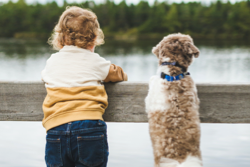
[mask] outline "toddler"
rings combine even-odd
[[[42,72],[42,79],[45,83],[47,94],[43,104],[44,117],[43,124],[47,132],[46,140],[45,159],[47,167],[107,167],[108,155],[107,128],[102,116],[108,105],[107,96],[105,89],[101,82],[110,82],[127,81],[127,76],[120,67],[110,63],[93,51],[96,45],[100,45],[104,43],[104,37],[99,25],[96,15],[91,11],[77,7],[68,7],[62,14],[59,19],[58,24],[54,27],[54,32],[50,40],[51,45],[60,52],[51,55],[47,62],[45,68]]]

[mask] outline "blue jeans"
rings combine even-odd
[[[46,140],[45,159],[47,167],[107,167],[108,155],[109,155],[107,139],[107,127],[105,122],[100,120],[84,120],[82,121],[78,121],[67,123],[51,129],[47,133]]]

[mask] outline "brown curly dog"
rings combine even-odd
[[[165,37],[163,39],[157,46],[153,48],[152,52],[156,55],[159,60],[158,76],[154,76],[150,79],[149,90],[148,94],[145,100],[149,121],[149,128],[154,154],[155,167],[202,167],[201,153],[200,148],[200,132],[199,107],[199,100],[197,94],[197,90],[194,82],[187,71],[190,64],[192,63],[193,57],[197,58],[199,55],[199,50],[194,44],[192,39],[189,35],[185,35],[178,33],[180,34],[172,34]]]

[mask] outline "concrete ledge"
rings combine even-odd
[[[200,111],[200,118],[202,123],[250,123],[250,84],[235,85],[219,84],[197,84],[198,94],[201,102]],[[42,104],[46,94],[46,90],[41,82],[26,83],[22,82],[0,82],[0,121],[40,121],[43,119]],[[147,117],[144,106],[144,99],[147,95],[148,87],[148,83],[142,83],[122,82],[120,83],[109,83],[105,85],[109,98],[109,106],[103,117],[108,122],[147,122]]]

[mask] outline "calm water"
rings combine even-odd
[[[199,41],[195,41],[201,52],[200,56],[192,65],[189,70],[196,83],[250,83],[250,44],[246,42]],[[229,167],[250,166],[250,125],[246,124],[201,124],[202,133],[201,142],[201,148],[205,167]],[[40,122],[0,122],[0,167],[41,167],[45,166],[44,159],[45,131]],[[47,59],[54,51],[50,49],[46,43],[41,41],[29,41],[6,39],[0,39],[0,81],[38,81],[41,79],[40,72],[44,67]],[[153,158],[151,144],[149,137],[147,123],[108,123],[108,136],[110,148],[109,167],[153,167]],[[157,68],[157,59],[151,52],[152,47],[159,41],[150,41],[126,42],[107,40],[105,45],[97,48],[96,52],[111,62],[121,66],[128,73],[129,81],[142,81],[147,82],[152,74],[153,76]]]

